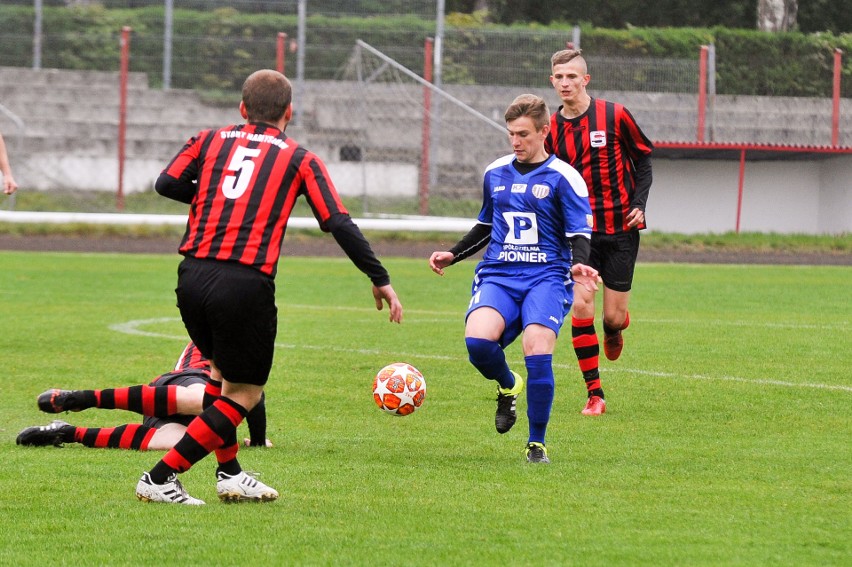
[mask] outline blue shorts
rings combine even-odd
[[[472,296],[466,316],[480,307],[491,307],[500,313],[505,322],[505,329],[499,341],[500,345],[504,348],[513,342],[528,324],[538,324],[550,328],[558,335],[565,318],[570,310],[573,299],[573,283],[564,275],[552,271],[547,273],[500,275],[477,272],[472,287]]]

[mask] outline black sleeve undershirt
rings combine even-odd
[[[192,180],[186,179],[177,179],[165,173],[161,173],[155,183],[155,191],[162,196],[187,204],[191,204],[197,188],[196,184]]]
[[[590,239],[582,235],[575,235],[568,238],[568,240],[572,250],[572,265],[581,264],[587,264],[590,253]]]
[[[652,168],[650,156],[643,156],[634,160],[635,172],[635,190],[632,200],[630,204],[631,208],[637,208],[645,212],[647,202],[652,182]]]
[[[490,242],[492,226],[481,223],[476,223],[471,229],[460,241],[449,250],[454,256],[451,265],[459,262],[473,255],[484,247]]]
[[[390,284],[389,274],[375,255],[370,245],[359,228],[352,220],[348,214],[338,213],[333,215],[325,224],[325,228],[330,232],[338,244],[358,269],[368,276],[375,287],[380,287]]]

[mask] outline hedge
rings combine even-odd
[[[582,26],[582,46],[588,57],[611,57],[697,60],[701,45],[715,44],[718,94],[830,97],[834,50],[843,50],[842,96],[852,98],[852,34],[786,32],[777,34],[724,28],[636,28],[615,30]],[[281,30],[296,38],[296,16],[277,14],[243,14],[229,8],[206,11],[175,9],[172,69],[172,87],[234,91],[249,71],[275,65],[275,38]],[[154,87],[162,77],[163,8],[114,9],[93,6],[76,8],[44,7],[42,68],[118,70],[120,29],[125,25],[133,28],[131,70],[147,72]],[[502,26],[486,24],[471,16],[453,15],[447,18],[443,80],[447,83],[516,85],[539,83],[549,64],[549,55],[571,38],[573,26],[567,24]],[[345,66],[357,39],[362,39],[415,70],[422,69],[424,40],[434,34],[434,21],[416,16],[358,17],[334,17],[317,15],[308,17],[305,69],[307,79],[329,79],[338,76]],[[32,66],[33,9],[25,6],[0,6],[0,66]],[[294,55],[288,54],[288,74],[293,75]]]

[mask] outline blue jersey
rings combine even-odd
[[[554,156],[550,156],[543,164],[527,174],[521,174],[514,168],[515,155],[511,154],[494,161],[485,171],[483,187],[483,206],[478,217],[480,223],[491,225],[492,229],[490,242],[477,269],[478,274],[511,275],[520,271],[527,272],[539,269],[543,272],[556,272],[567,276],[571,263],[571,253],[567,238],[578,235],[591,239],[593,219],[589,203],[587,186],[581,175],[572,167]]]

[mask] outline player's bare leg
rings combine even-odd
[[[203,396],[205,388],[203,384],[198,383],[187,386],[178,386],[176,389],[176,413],[183,415],[199,415],[203,410]]]
[[[157,429],[147,446],[147,450],[161,450],[166,451],[174,447],[177,442],[182,438],[186,431],[186,426],[178,423],[168,423]]]

